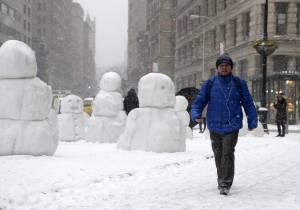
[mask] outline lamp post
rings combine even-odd
[[[272,40],[268,40],[268,0],[265,1],[264,16],[264,25],[263,38],[264,39],[255,41],[254,46],[253,46],[260,55],[261,55],[262,59],[262,92],[261,97],[260,120],[263,126],[264,130],[264,131],[268,133],[267,120],[267,106],[266,108],[267,103],[266,94],[267,74],[267,56],[271,55],[277,48],[277,46]]]
[[[204,80],[204,76],[205,60],[205,31],[203,26],[203,32],[202,49],[202,80]],[[193,14],[192,14],[189,16],[191,20],[202,18],[205,19],[209,21],[214,25],[215,25],[216,29],[218,28],[218,24],[213,20],[210,18],[206,16],[197,15]],[[219,51],[220,55],[224,53],[224,45],[221,41],[219,44]]]

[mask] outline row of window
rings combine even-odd
[[[4,24],[0,22],[0,33],[5,34],[3,35],[9,36],[15,39],[21,40],[21,36],[22,37],[20,32],[19,32],[13,28]]]
[[[236,18],[229,21],[228,26],[224,23],[225,24],[220,24],[216,30],[216,28],[210,31],[210,33],[214,37],[210,40],[213,42],[209,44],[215,49],[216,49],[217,45],[217,40],[224,43],[228,40],[226,40],[227,31],[232,33],[229,37],[232,39],[227,41],[232,41],[231,42],[231,45],[236,45],[237,41],[237,23],[238,19]],[[194,30],[195,27],[200,26],[201,22],[199,21],[206,18],[198,18],[197,20],[193,20],[188,16],[184,16],[184,17],[178,20],[177,23],[177,37],[180,38],[185,35],[189,32]],[[242,33],[239,35],[241,36],[243,41],[247,40],[249,39],[250,31],[250,11],[248,11],[241,14],[241,21]],[[228,29],[230,30],[226,30],[226,27],[230,28]],[[190,15],[194,14],[193,13],[192,11]],[[218,38],[217,36],[218,33]]]
[[[31,45],[31,38],[26,36],[27,35],[23,35],[18,31],[11,27],[4,24],[0,22],[0,33],[5,35],[7,36],[11,38],[9,39],[14,39],[23,41],[30,45]]]
[[[23,13],[25,17],[27,15],[28,18],[31,18],[31,8],[25,4],[23,6]]]
[[[189,12],[189,15],[186,15],[181,18],[177,20],[177,37],[180,38],[187,34],[188,32],[192,32],[196,27],[201,25],[207,19],[199,17],[195,20],[191,19],[191,15],[194,14],[201,16],[207,16],[207,11],[202,9],[201,10],[201,6],[196,6],[196,8]],[[239,17],[237,17],[229,21],[228,25],[224,23],[219,25],[217,29],[213,29],[218,31],[218,40],[224,43],[228,42],[231,46],[235,46],[237,44],[238,28],[237,22]],[[285,2],[275,2],[276,16],[276,35],[286,35],[287,31],[288,21],[287,22],[289,3]],[[251,19],[250,14],[250,10],[241,14],[241,20],[242,34],[238,35],[241,36],[243,41],[248,40],[250,33],[250,23]],[[296,25],[297,29],[297,33],[300,34],[300,2],[297,5],[297,21]],[[216,46],[217,41],[217,37],[212,40],[214,42],[210,44],[212,47]],[[261,20],[263,20],[264,12],[264,3],[261,7],[262,11],[262,15]],[[233,33],[227,36],[227,32]],[[226,37],[228,37],[232,40],[226,40]],[[228,28],[230,30],[225,30]]]
[[[8,16],[14,20],[17,20],[15,21],[21,22],[21,16],[22,16],[16,9],[12,8],[8,5],[2,2],[0,2],[0,13],[4,14],[4,15]]]
[[[37,6],[37,10],[39,11],[48,9],[47,8],[47,3],[45,2],[41,3],[40,1]]]

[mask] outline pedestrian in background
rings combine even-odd
[[[274,104],[274,108],[277,110],[276,115],[276,122],[278,131],[278,135],[275,137],[284,137],[286,132],[286,125],[285,127],[287,120],[287,104],[286,100],[283,96],[283,93],[279,93],[277,97],[277,101]]]
[[[204,108],[207,104],[207,114],[206,118],[207,122],[207,126],[210,132],[211,143],[214,154],[217,171],[218,181],[218,187],[220,194],[227,195],[232,185],[234,177],[235,159],[234,153],[236,144],[237,144],[239,131],[242,127],[242,122],[243,116],[242,109],[242,105],[247,116],[248,128],[250,130],[257,128],[257,112],[251,96],[248,89],[246,81],[232,75],[233,62],[229,55],[226,52],[217,59],[216,64],[218,75],[210,78],[205,82],[192,106],[192,119],[197,122],[199,122]]]
[[[132,87],[128,92],[124,99],[123,103],[124,107],[124,109],[127,115],[128,115],[131,110],[135,108],[138,108],[139,106],[139,102],[138,97],[134,89]]]

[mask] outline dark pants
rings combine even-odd
[[[281,136],[285,136],[285,122],[279,122],[281,123],[277,122],[278,135]]]
[[[234,132],[225,134],[221,134],[213,132],[210,132],[210,136],[215,159],[216,168],[217,168],[218,181],[218,185],[219,187],[223,187],[230,188],[233,182],[234,176],[234,164],[235,158],[234,153],[238,138],[238,132]]]

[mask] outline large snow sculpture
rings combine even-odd
[[[65,97],[64,97],[61,102],[61,114],[58,115],[58,117],[59,139],[63,141],[77,141],[81,139],[84,139],[84,132],[86,125],[86,118],[83,112],[83,102],[81,98],[75,95],[69,95]]]
[[[138,85],[138,93],[140,108],[137,108],[131,111],[128,116],[126,126],[124,133],[120,137],[118,143],[118,148],[126,150],[138,150],[158,152],[181,152],[186,150],[185,141],[185,129],[174,108],[175,102],[175,89],[172,80],[166,75],[158,73],[150,73],[141,78]]]
[[[120,135],[124,130],[125,125],[126,121],[126,115],[123,109],[123,103],[121,94],[118,92],[121,87],[121,77],[117,73],[113,72],[108,72],[103,75],[100,81],[100,87],[101,89],[97,95],[93,103],[93,112],[92,116],[88,121],[86,132],[86,141],[105,143],[117,142]]]
[[[182,122],[185,128],[185,134],[186,138],[192,139],[193,135],[192,133],[192,129],[189,127],[190,117],[189,113],[186,110],[188,106],[188,102],[186,98],[183,96],[176,96],[176,98],[175,111],[176,111],[178,116]]]
[[[37,71],[37,66],[34,52],[25,43],[15,40],[11,40],[4,43],[0,49],[0,95],[2,99],[0,101],[0,155],[53,155],[56,150],[58,143],[58,136],[56,115],[50,111],[52,98],[51,87],[46,84],[36,77]]]

